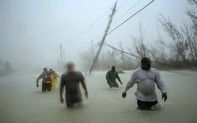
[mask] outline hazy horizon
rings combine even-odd
[[[91,45],[91,41],[98,49],[97,43],[102,37],[110,15],[112,6],[113,6],[116,0],[87,0],[83,1],[77,0],[74,1],[54,0],[0,0],[0,53],[0,61],[8,61],[16,68],[40,68],[46,66],[53,67],[57,67],[60,56],[60,52],[59,48],[61,42],[65,55],[65,61],[72,61],[78,64],[80,63],[80,58],[79,54],[87,50]],[[141,24],[147,43],[151,43],[158,38],[159,34],[165,42],[168,42],[169,38],[163,30],[161,25],[157,20],[160,16],[160,14],[170,18],[176,25],[180,25],[184,23],[190,23],[189,16],[188,18],[185,14],[186,9],[191,7],[186,0],[156,0],[155,2],[143,11],[107,37],[106,41],[114,46],[119,46],[119,42],[121,41],[125,50],[130,46],[131,37],[139,37],[139,25]],[[131,0],[133,1],[125,0],[119,0],[117,6],[117,10],[112,23],[111,29],[113,28],[123,21],[149,2],[144,0]],[[131,7],[133,8],[124,16],[121,16]],[[86,31],[83,30],[90,26],[91,26],[91,28]],[[93,26],[90,25],[96,21]]]

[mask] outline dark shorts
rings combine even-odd
[[[151,107],[157,104],[159,102],[157,101],[150,102],[138,100],[137,101],[138,108],[136,109],[143,110],[151,110]]]
[[[68,108],[72,107],[75,103],[79,103],[83,101],[82,100],[81,98],[74,98],[76,99],[66,100],[66,105]]]
[[[43,92],[50,91],[51,91],[52,86],[51,83],[44,83],[43,81],[42,86],[42,90]]]
[[[66,101],[66,105],[68,108],[73,106],[75,103],[79,103],[82,102],[82,95],[80,91],[78,90],[79,91],[74,90],[76,91],[71,90],[67,90],[65,97]]]
[[[113,87],[119,87],[119,86],[116,82],[112,82],[108,81],[107,82],[110,88]]]

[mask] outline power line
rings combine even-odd
[[[110,34],[121,26],[125,23],[136,15],[147,7],[155,1],[153,0],[147,4],[135,13],[128,18],[120,24],[110,31],[111,32],[106,33],[106,35],[109,35]],[[140,58],[140,57],[133,54],[128,53],[124,51],[120,51],[123,52],[126,54],[128,54],[138,58]],[[112,47],[112,46],[104,42],[103,41],[100,45],[99,49],[101,48],[103,44],[107,44],[108,46]],[[92,69],[93,65],[90,70],[90,74],[91,72],[93,68]],[[114,47],[113,46],[113,48],[114,48]],[[117,49],[117,48],[116,47],[116,49]],[[99,52],[100,52],[101,51],[99,51]],[[93,63],[94,65],[94,62]]]
[[[129,20],[139,13],[140,12],[150,5],[155,1],[153,0],[147,4],[135,13],[128,18],[117,26],[111,30],[108,34],[110,34],[124,24]]]
[[[126,15],[129,11],[135,7],[141,0],[139,0],[133,5],[125,12],[120,16],[119,15],[118,19],[115,20],[116,23],[120,18],[121,18]]]
[[[125,15],[138,4],[141,0],[139,0],[135,3],[133,3],[135,4],[131,6],[124,14],[119,17],[117,17],[119,18],[114,21],[116,22]],[[121,5],[120,5],[118,9],[122,8],[124,4],[125,4],[127,0],[124,0]],[[100,35],[98,35],[94,38],[96,38],[100,37],[101,33]],[[98,25],[99,25],[99,24],[98,23]]]
[[[120,50],[114,47],[112,47],[108,46],[111,48],[116,52],[120,54],[122,54],[123,53],[123,55],[130,59],[134,60],[134,61],[138,62],[140,61],[134,58],[128,56],[133,56],[131,54],[124,52],[120,51]],[[127,54],[128,55],[124,55],[124,53]],[[106,45],[106,44],[105,43],[105,45]]]
[[[129,53],[120,49],[116,48],[109,44],[105,42],[104,44],[109,47],[115,50],[128,55],[135,57],[136,59],[140,59],[140,57],[131,53]]]
[[[88,26],[86,27],[81,31],[72,37],[70,38],[73,39],[79,36],[83,33],[87,31],[93,27],[93,26],[98,25],[99,25],[104,22],[105,21],[103,21],[99,23],[98,23],[102,18],[103,20],[103,17],[107,15],[110,10],[109,8],[106,12],[103,13],[105,14],[103,14],[94,21]]]
[[[129,55],[133,57],[137,60],[138,58],[140,61],[141,57],[134,54],[130,53],[127,52],[117,48],[105,42],[104,44],[109,47],[113,49],[113,50],[120,51],[118,52],[123,53]],[[168,65],[169,66],[178,67],[178,66],[170,64],[168,64],[156,61],[150,61],[158,64]]]
[[[129,20],[139,13],[147,7],[155,1],[153,0],[147,4],[139,10],[132,15],[124,21],[117,26],[107,33],[107,35],[111,34],[113,32],[117,29],[124,24]],[[134,5],[137,4],[138,4],[138,2],[142,1],[140,0],[139,1],[134,4]],[[132,8],[132,7],[131,6],[131,8]]]
[[[70,40],[78,37],[82,34],[88,31],[88,32],[92,30],[91,27],[92,29],[95,25],[96,26],[100,25],[106,21],[106,19],[102,21],[99,23],[98,23],[102,18],[103,20],[103,17],[107,14],[109,10],[107,10],[107,11],[92,23],[80,32],[71,38],[70,39]],[[137,2],[126,12],[120,17],[118,18],[120,18],[126,14],[128,11],[129,13],[129,10],[130,10],[140,2],[142,0],[140,0]],[[128,0],[124,0],[126,1],[123,1],[119,8],[119,9],[123,7],[123,6],[126,2]],[[114,30],[112,30],[107,34],[109,34]]]
[[[75,38],[79,36],[83,33],[87,31],[88,32],[92,30],[91,28],[95,27],[93,26],[98,26],[105,22],[107,18],[105,19],[99,23],[96,22],[99,22],[102,18],[103,20],[103,16],[104,18],[106,14],[107,16],[107,14],[110,10],[111,9],[108,10],[102,15],[88,26],[85,28],[80,32],[74,36],[72,37]],[[120,5],[118,9],[122,8],[124,4],[125,4],[127,0],[124,0],[121,5]]]
[[[92,65],[90,69],[89,74],[90,75],[96,64],[98,58],[102,49],[104,43],[107,35],[112,22],[114,14],[115,14],[116,7],[117,5],[117,0],[113,8],[112,12],[110,16],[109,22],[108,23],[103,37],[99,48],[95,57],[93,61]]]

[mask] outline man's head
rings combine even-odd
[[[43,68],[43,71],[46,72],[47,72],[47,68]]]
[[[69,72],[73,72],[75,70],[75,66],[73,62],[68,62],[66,65],[66,71]]]
[[[112,69],[110,70],[115,71],[116,70],[115,66],[112,66]]]
[[[49,68],[49,72],[52,73],[53,71],[52,67],[50,70]]]
[[[141,64],[141,68],[144,70],[148,70],[146,71],[150,70],[151,66],[151,60],[149,58],[145,57],[143,59],[142,57]]]

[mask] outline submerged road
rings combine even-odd
[[[119,89],[109,89],[105,79],[105,72],[95,72],[90,76],[86,76],[86,81],[89,92],[89,98],[84,100],[83,106],[77,106],[71,109],[67,109],[65,105],[61,104],[59,101],[59,89],[53,90],[52,92],[42,93],[40,88],[36,88],[36,77],[40,74],[16,74],[8,76],[4,76],[0,77],[0,123],[159,123],[197,123],[197,72],[185,71],[178,71],[185,74],[181,74],[166,72],[161,71],[161,75],[168,89],[168,99],[166,103],[161,100],[161,93],[157,90],[158,99],[162,106],[162,110],[158,111],[139,111],[134,109],[137,107],[135,98],[134,93],[136,90],[136,86],[129,90],[128,94],[126,99],[122,99],[121,95],[123,88],[121,85]],[[119,74],[125,86],[130,76],[133,71],[128,71],[124,74]],[[40,85],[41,88],[41,82]]]

